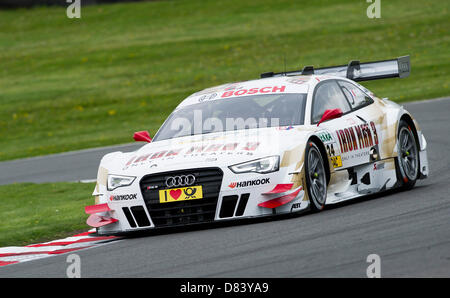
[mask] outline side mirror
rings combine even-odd
[[[150,136],[148,131],[137,131],[139,132],[135,132],[133,137],[135,141],[141,141],[150,143],[152,140]]]
[[[323,122],[327,120],[338,118],[342,116],[343,114],[341,109],[337,108],[338,109],[331,109],[325,110],[325,111],[321,119],[317,125],[318,126]]]

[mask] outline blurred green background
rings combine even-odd
[[[352,59],[367,61],[411,55],[412,72],[410,78],[374,81],[363,84],[381,97],[388,97],[398,102],[432,98],[449,95],[449,37],[450,19],[448,13],[450,1],[403,1],[399,0],[381,1],[381,19],[369,19],[365,13],[369,4],[364,0],[323,0],[307,1],[241,0],[219,1],[190,0],[186,1],[160,1],[86,6],[81,9],[81,19],[67,19],[65,7],[40,7],[0,11],[0,160],[6,160],[92,147],[131,142],[133,131],[148,130],[153,135],[166,117],[179,102],[193,92],[222,83],[258,78],[262,71],[284,71],[284,57],[288,71],[307,65],[321,66],[345,64]]]

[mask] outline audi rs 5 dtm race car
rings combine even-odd
[[[427,144],[418,124],[410,113],[394,102],[379,98],[357,82],[369,80],[408,76],[410,72],[409,55],[395,59],[364,63],[353,61],[347,65],[314,69],[310,66],[298,71],[262,74],[261,79],[227,84],[207,89],[193,94],[180,103],[160,128],[152,140],[147,131],[135,132],[134,140],[149,142],[134,152],[116,152],[105,155],[100,162],[95,190],[96,204],[85,208],[86,213],[91,214],[86,222],[101,234],[111,234],[146,229],[215,222],[298,212],[308,209],[319,212],[325,206],[398,187],[406,189],[412,188],[418,179],[422,179],[428,176]]]

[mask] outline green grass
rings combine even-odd
[[[11,246],[19,246],[58,239],[74,235],[74,233],[88,230],[89,228],[85,223],[88,216],[84,212],[84,206],[93,204],[92,192],[96,183],[48,183],[42,184],[22,183],[20,184],[4,185],[0,187],[0,201],[2,205],[0,209],[0,218],[2,218],[0,225],[0,247]]]
[[[187,0],[117,4],[82,7],[82,19],[67,19],[64,7],[41,8],[0,11],[0,161],[98,146],[130,142],[134,131],[146,129],[154,134],[167,115],[183,98],[200,89],[227,82],[257,78],[261,72],[283,70],[285,56],[287,69],[296,69],[304,65],[326,66],[346,63],[353,58],[363,61],[389,58],[411,54],[412,76],[403,80],[395,79],[370,82],[365,85],[380,96],[402,101],[431,98],[449,95],[448,83],[450,78],[449,43],[450,19],[448,13],[450,2],[436,0],[407,2],[399,0],[382,1],[381,19],[368,19],[366,15],[367,1],[316,0],[312,1],[236,0],[222,1]]]

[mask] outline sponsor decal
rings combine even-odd
[[[168,189],[160,190],[159,193],[160,203],[164,203],[171,202],[188,200],[201,199],[203,198],[203,195],[202,186],[193,186],[189,187],[172,189]]]
[[[331,159],[332,165],[335,168],[342,167],[342,161],[341,156],[333,156],[329,159]]]
[[[213,99],[217,97],[217,93],[214,93],[210,94],[201,96],[198,100],[199,102],[208,101]]]
[[[357,158],[365,158],[369,156],[369,151],[363,151],[352,154],[346,155],[347,156],[342,156],[342,160],[345,161]]]
[[[236,88],[236,86],[242,82],[237,82],[233,83],[217,86],[205,89],[195,93],[191,96],[197,96],[214,93],[225,91],[230,88]]]
[[[256,186],[270,183],[270,178],[265,178],[261,179],[251,180],[239,182],[233,182],[228,185],[228,187],[233,188],[231,189],[238,188],[253,186]]]
[[[144,162],[152,163],[156,160],[161,160],[170,159],[176,157],[176,156],[191,157],[198,155],[207,155],[228,154],[226,153],[236,154],[249,153],[249,154],[254,151],[259,147],[260,143],[258,142],[246,142],[242,144],[236,143],[213,144],[209,145],[194,145],[190,147],[180,148],[168,150],[164,150],[139,156],[134,156],[125,163],[124,170],[131,166],[135,166],[140,165]]]
[[[375,125],[373,121],[371,121],[370,124],[362,124],[338,130],[336,132],[340,145],[341,153],[345,153],[366,148],[371,147],[378,144],[378,136],[377,131]]]
[[[296,209],[300,209],[301,207],[301,201],[300,203],[296,203],[292,204],[290,211],[291,212],[295,211]]]
[[[228,91],[233,90],[241,89],[244,87],[237,85],[239,84],[231,84],[231,85],[224,89],[224,91]]]
[[[286,80],[289,82],[295,84],[303,84],[309,81],[311,79],[308,77],[300,77],[298,78],[293,78]]]
[[[324,141],[324,143],[333,141],[333,139],[330,133],[326,132],[321,132],[323,133],[319,133],[318,136],[323,143]]]
[[[275,86],[269,86],[265,87],[259,88],[241,89],[237,90],[226,91],[222,94],[221,98],[224,98],[234,96],[252,95],[257,94],[275,93],[280,92],[284,92],[286,86],[279,86],[281,87]]]
[[[137,193],[133,194],[119,195],[114,195],[110,196],[110,201],[117,201],[132,200],[137,199]]]
[[[243,149],[241,150],[249,151],[253,151],[257,149],[260,144],[259,142],[247,142]]]

